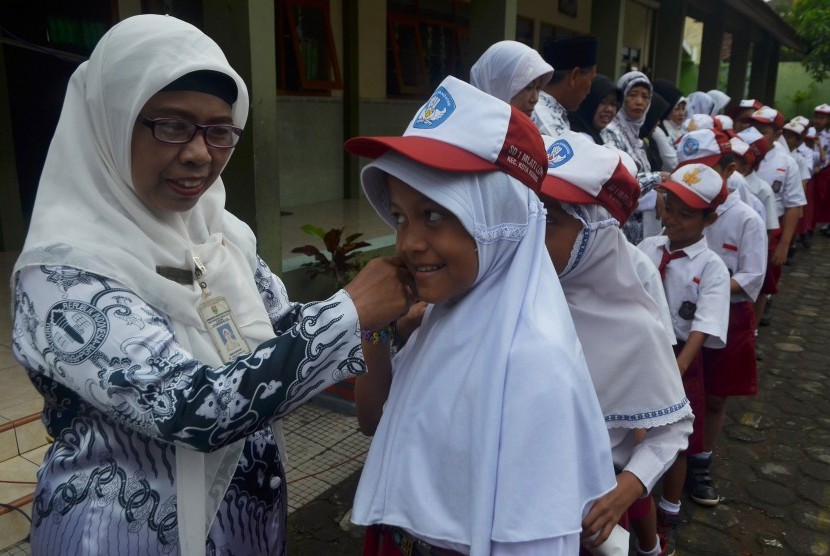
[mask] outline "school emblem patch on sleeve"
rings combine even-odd
[[[106,315],[97,308],[87,303],[76,301],[63,301],[51,306],[45,324],[45,332],[48,343],[52,347],[57,358],[71,364],[77,364],[89,358],[102,345],[108,334],[109,324]]]
[[[780,180],[775,180],[772,184],[772,188],[775,193],[779,192],[782,186],[782,181]]]
[[[413,127],[420,129],[433,129],[445,121],[454,111],[456,107],[456,103],[451,95],[443,86],[439,86],[433,95],[416,115]]]

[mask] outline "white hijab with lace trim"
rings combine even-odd
[[[685,395],[673,350],[666,334],[657,303],[643,286],[629,252],[629,245],[616,220],[601,205],[572,205],[561,202],[562,208],[583,224],[583,229],[577,238],[567,265],[559,277],[580,339],[608,428],[650,428],[674,423],[691,415],[691,407]]]
[[[505,173],[457,174],[431,169],[389,152],[363,169],[362,180],[368,198],[385,222],[395,226],[389,207],[387,174],[393,175],[453,213],[476,242],[480,267],[475,283],[465,297],[451,304],[430,305],[421,325],[393,361],[393,382],[363,470],[352,513],[355,523],[366,525],[380,523],[402,527],[419,537],[447,546],[468,547],[473,555],[489,554],[492,542],[509,543],[548,539],[578,533],[586,506],[615,485],[608,437],[579,343],[553,267],[544,245],[545,211],[535,194]]]
[[[47,156],[24,249],[14,267],[12,286],[19,269],[32,265],[66,265],[116,279],[170,319],[177,343],[207,365],[218,366],[223,363],[196,310],[202,295],[197,284],[182,285],[156,274],[156,266],[194,269],[193,256],[199,256],[207,269],[206,279],[213,294],[226,297],[238,327],[252,348],[275,335],[253,278],[255,269],[255,238],[248,227],[224,210],[225,188],[219,178],[189,212],[155,215],[136,196],[131,176],[131,138],[137,116],[150,97],[177,78],[197,70],[215,70],[233,78],[239,93],[232,110],[233,124],[244,127],[249,107],[246,85],[228,63],[218,45],[196,27],[169,16],[141,15],[119,22],[102,37],[88,61],[80,65],[70,79],[60,119]],[[178,445],[176,449],[176,477],[180,551],[184,554],[204,554],[206,536],[239,459],[244,439],[205,455]]]

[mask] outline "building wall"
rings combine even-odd
[[[651,54],[650,49],[653,21],[654,23],[654,13],[652,9],[634,0],[627,0],[625,8],[625,19],[622,42],[623,46],[640,49],[641,54],[640,61],[640,70],[645,66],[650,66]]]
[[[519,16],[530,18],[534,20],[534,41],[536,48],[540,47],[539,40],[539,30],[542,23],[567,29],[578,34],[590,34],[592,4],[593,0],[575,0],[577,15],[573,17],[560,11],[558,6],[559,1],[551,0],[547,2],[541,2],[537,0],[518,0],[517,7],[517,12]]]

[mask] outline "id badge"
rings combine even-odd
[[[209,298],[201,303],[198,308],[199,315],[206,326],[213,341],[222,359],[226,363],[231,361],[237,357],[252,352],[239,331],[232,317],[231,311],[224,297],[219,296]]]

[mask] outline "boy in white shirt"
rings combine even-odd
[[[775,194],[777,216],[779,217],[781,229],[777,245],[770,245],[767,274],[768,278],[766,288],[771,296],[778,292],[778,281],[780,277],[782,265],[786,263],[789,251],[803,207],[807,204],[797,163],[777,140],[781,135],[784,123],[784,119],[780,112],[766,105],[752,114],[751,119],[752,125],[766,140],[772,146],[759,165],[757,172],[758,176],[770,184]],[[765,300],[761,298],[756,309],[760,306],[762,314],[765,307]]]
[[[686,392],[695,414],[694,430],[689,440],[688,454],[703,451],[703,426],[705,402],[701,349],[704,345],[714,348],[725,347],[728,321],[729,281],[728,270],[722,260],[708,248],[703,233],[704,228],[717,220],[716,209],[727,197],[725,182],[718,173],[705,165],[696,163],[684,166],[674,172],[669,181],[662,184],[665,195],[665,202],[661,218],[665,227],[664,235],[645,239],[639,246],[655,263],[663,276],[664,286],[678,343],[674,348]],[[673,466],[663,477],[663,495],[658,507],[658,530],[665,542],[665,555],[674,554],[680,499],[686,474],[687,458],[682,453]]]

